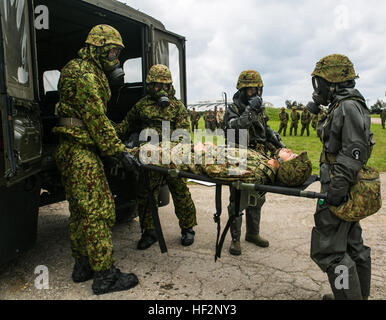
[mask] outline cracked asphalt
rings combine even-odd
[[[71,281],[73,262],[70,251],[67,221],[69,214],[67,202],[44,207],[40,209],[38,237],[37,242],[34,248],[6,265],[0,266],[0,299],[49,300],[116,300],[138,300],[191,300],[264,300],[268,299],[287,300],[319,300],[323,294],[330,292],[327,276],[319,270],[309,257],[311,232],[316,200],[268,194],[266,203],[263,208],[260,234],[271,242],[269,248],[260,248],[242,239],[242,256],[231,256],[228,252],[230,241],[229,233],[225,241],[221,257],[215,264],[214,255],[217,227],[213,220],[215,188],[192,184],[190,188],[197,210],[198,225],[195,229],[196,233],[195,243],[189,247],[181,247],[180,242],[180,232],[172,203],[160,210],[160,217],[168,250],[166,254],[161,254],[158,243],[144,251],[136,251],[136,243],[140,236],[138,218],[116,225],[113,230],[116,266],[125,272],[133,272],[138,276],[140,284],[132,290],[97,296],[93,295],[91,288],[92,281],[76,284]],[[385,242],[386,204],[382,208],[377,214],[362,221],[364,243],[372,248],[372,283],[370,300],[384,300],[386,296],[386,247]],[[40,265],[47,266],[49,273],[49,289],[36,289],[35,284],[35,268]],[[222,229],[225,225],[227,220],[228,189],[223,187],[223,202]],[[386,203],[386,172],[381,175],[382,185],[382,200]],[[307,190],[319,192],[319,184],[315,183]],[[246,231],[243,223],[243,236]]]

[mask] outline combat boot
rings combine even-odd
[[[181,236],[182,234],[181,240],[181,244],[184,246],[189,246],[193,244],[194,243],[194,239],[195,233],[193,229],[194,228],[189,228],[185,229],[181,229]]]
[[[229,253],[233,255],[237,256],[241,255],[241,246],[240,241],[236,240],[232,240],[231,243],[229,250]]]
[[[132,273],[129,274],[125,273],[121,273],[119,269],[113,266],[109,269],[104,271],[95,272],[92,287],[94,294],[98,295],[113,292],[122,291],[130,289],[134,287],[139,283],[138,279],[136,275]]]
[[[92,270],[90,265],[89,263],[89,259],[87,256],[83,256],[75,259],[75,262],[72,274],[72,278],[75,283],[78,283],[87,281],[92,279],[94,275],[94,271]]]
[[[142,234],[141,239],[138,241],[137,245],[137,249],[140,250],[144,250],[150,247],[150,246],[158,241],[157,236],[155,230],[151,229],[146,229]]]
[[[258,235],[256,235],[246,234],[245,239],[248,243],[249,242],[253,243],[260,247],[264,247],[264,248],[269,246],[269,241],[265,239]]]

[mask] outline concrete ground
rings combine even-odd
[[[68,206],[65,202],[41,208],[37,243],[33,249],[5,266],[0,267],[0,299],[66,299],[89,299],[93,300],[106,299],[187,300],[191,299],[206,300],[228,299],[243,300],[276,299],[295,300],[319,300],[323,294],[331,291],[326,277],[309,258],[311,230],[313,226],[313,216],[316,200],[268,194],[263,210],[261,225],[261,234],[270,241],[270,248],[260,248],[242,240],[242,255],[238,257],[232,256],[228,253],[230,238],[228,234],[225,242],[221,258],[215,264],[214,255],[216,235],[216,225],[213,221],[215,188],[192,184],[190,188],[197,209],[198,225],[195,229],[196,233],[196,242],[190,247],[181,247],[180,242],[180,230],[171,205],[160,209],[160,217],[169,253],[161,254],[157,243],[145,251],[136,251],[136,243],[140,236],[138,218],[128,223],[121,223],[113,228],[116,264],[122,271],[136,273],[141,283],[132,290],[97,296],[93,295],[91,288],[92,281],[80,284],[72,283],[71,276],[73,261],[70,251],[67,221],[69,215]],[[362,221],[364,243],[372,248],[372,284],[371,299],[384,300],[386,296],[386,244],[385,240],[386,208],[384,204],[381,211]],[[49,274],[49,289],[36,289],[35,284],[36,277],[35,268],[40,265],[47,266]],[[228,190],[223,190],[223,209],[228,205]],[[221,227],[225,226],[227,214],[224,209]],[[308,190],[319,191],[319,184],[315,183]],[[383,202],[386,203],[386,189],[383,187],[382,194]],[[386,184],[386,173],[381,176],[383,186]],[[246,228],[243,224],[243,235]]]

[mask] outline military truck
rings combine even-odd
[[[50,132],[58,120],[55,114],[55,106],[59,100],[57,85],[60,75],[60,71],[68,61],[76,57],[92,27],[98,24],[109,24],[121,32],[125,48],[119,57],[125,72],[124,85],[117,90],[112,90],[112,97],[108,106],[108,116],[114,123],[119,123],[128,111],[145,93],[145,81],[146,75],[151,66],[159,63],[168,65],[172,72],[177,95],[186,105],[185,38],[172,32],[167,31],[161,22],[120,2],[113,0],[1,0],[0,5],[1,22],[0,27],[0,104],[1,111],[0,134],[0,264],[10,260],[34,245],[37,235],[37,226],[39,207],[66,200],[60,176],[53,157],[53,151],[57,143],[57,137]],[[117,178],[107,172],[110,186],[115,198],[117,217],[134,212],[136,186],[131,182]],[[158,200],[161,207],[169,202],[169,194],[166,184],[162,189]]]

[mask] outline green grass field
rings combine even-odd
[[[287,147],[297,153],[303,151],[307,151],[310,159],[313,165],[313,174],[319,174],[319,160],[322,149],[322,145],[316,134],[316,132],[310,125],[310,135],[308,138],[305,133],[303,137],[300,137],[301,125],[298,126],[298,136],[289,136],[289,132],[290,124],[287,127],[287,135],[284,137],[282,133],[282,139]],[[375,144],[372,155],[367,165],[374,167],[381,172],[386,172],[386,129],[383,131],[381,124],[371,124],[371,130],[374,134],[374,138]],[[266,111],[270,119],[268,124],[273,130],[278,131],[280,123],[279,116],[280,109],[272,108],[267,108]],[[199,129],[204,130],[205,127],[203,118],[201,118],[199,122]],[[216,138],[213,143],[217,144]]]

